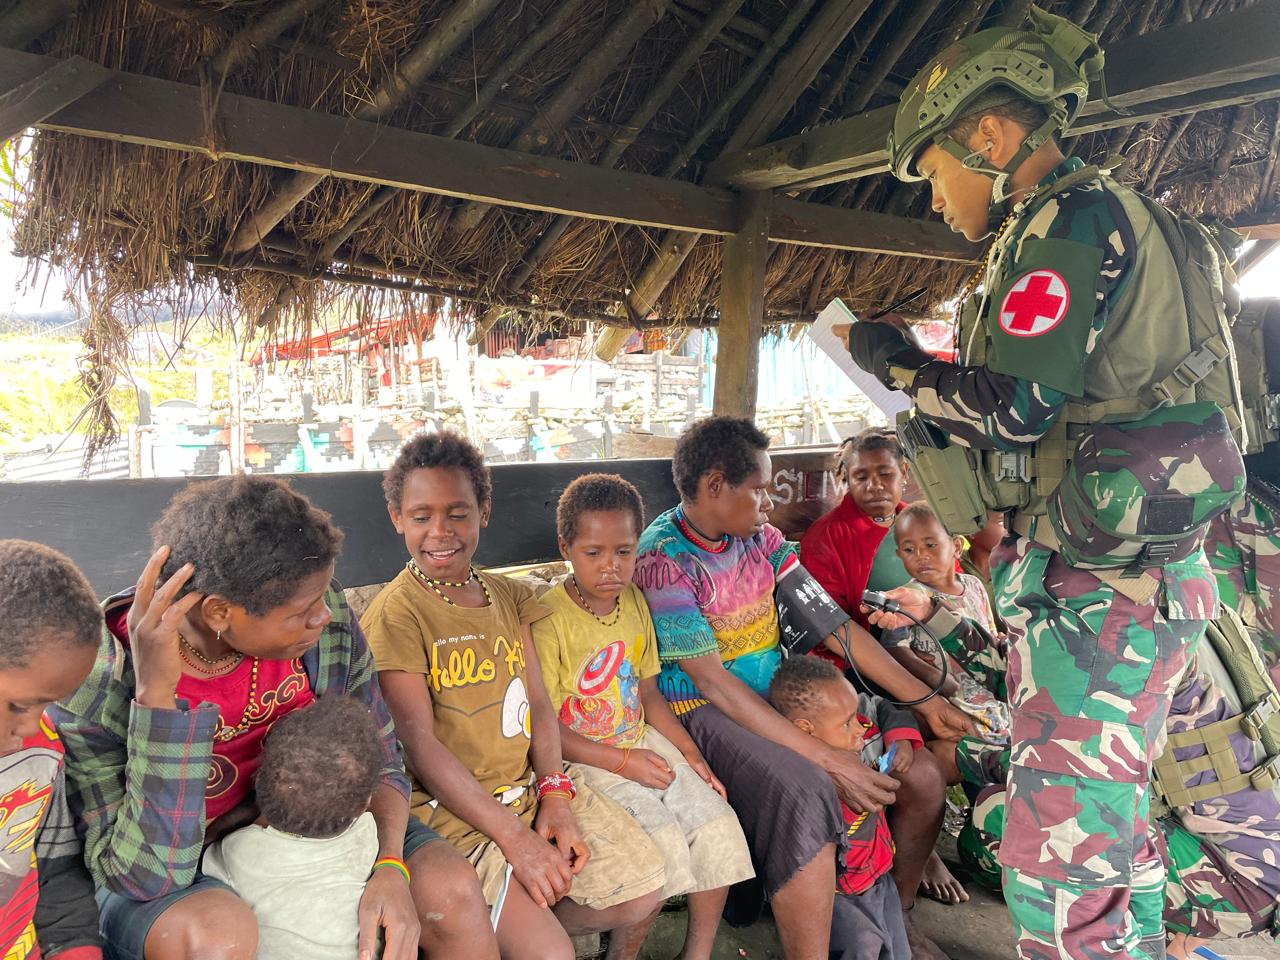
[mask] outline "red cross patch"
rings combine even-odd
[[[1020,337],[1035,337],[1053,330],[1066,315],[1070,300],[1069,290],[1062,276],[1053,270],[1037,268],[1020,277],[1008,291],[1000,307],[998,316],[1000,328],[1010,335]]]

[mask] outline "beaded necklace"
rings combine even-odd
[[[222,667],[216,667],[212,670],[208,667],[203,667],[191,659],[183,650],[183,645],[180,645],[178,651],[180,657],[186,665],[202,675],[209,676],[223,675],[227,671]],[[231,665],[230,669],[237,668],[245,655],[236,653],[220,659],[225,660],[233,656],[239,656],[237,660]],[[200,657],[197,651],[192,648],[191,652],[196,654],[199,658],[208,662],[206,658]]]
[[[210,667],[220,669],[220,665],[234,658],[243,659],[243,654],[233,650],[229,653],[217,658],[209,658],[196,648],[184,637],[179,635],[180,645],[179,649],[180,655],[189,665],[203,673],[217,672],[201,669],[181,652],[183,648],[190,652],[195,658]]]
[[[461,588],[470,584],[473,580],[479,583],[485,598],[486,605],[492,605],[492,598],[487,587],[482,579],[478,577],[473,567],[469,567],[468,579],[461,581],[453,581],[439,580],[426,575],[412,558],[407,565],[412,574],[421,582],[430,589],[442,600],[451,606],[460,606],[456,602],[444,593],[439,587],[448,586],[454,588]]]
[[[250,687],[246,707],[240,721],[233,727],[222,725],[215,733],[215,742],[224,743],[249,729],[255,718],[259,716],[260,711],[254,708],[258,706],[255,702],[258,687],[260,660],[256,657],[252,659]]]
[[[697,546],[711,553],[722,553],[728,548],[731,538],[729,534],[724,534],[718,543],[713,541],[700,532],[687,518],[681,508],[677,507],[675,513],[676,522],[683,535]]]
[[[612,621],[607,621],[593,610],[588,604],[576,582],[576,577],[571,575],[568,582],[579,605],[603,626],[610,627],[616,626],[620,618],[621,612],[620,596],[616,598],[612,615]]]

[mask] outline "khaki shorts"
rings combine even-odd
[[[660,732],[648,727],[633,747],[650,750],[662,757],[675,773],[675,780],[664,790],[649,787],[596,767],[580,766],[583,781],[590,787],[618,802],[641,826],[662,853],[666,872],[665,897],[725,887],[754,876],[749,849],[736,814],[727,802],[693,771],[682,755]]]
[[[592,909],[603,909],[630,901],[663,888],[665,879],[662,854],[640,826],[627,812],[607,797],[594,791],[582,781],[581,768],[571,764],[567,771],[574,780],[577,792],[571,808],[590,853],[587,864],[573,880],[568,896],[576,903]],[[499,896],[507,865],[501,850],[494,841],[485,841],[464,854],[478,872],[486,903],[491,907]]]

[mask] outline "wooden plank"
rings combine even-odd
[[[890,253],[925,258],[967,262],[975,261],[981,253],[981,247],[971,243],[939,221],[909,219],[886,214],[778,198],[775,202],[770,222],[770,239],[777,242],[865,252]]]
[[[1071,134],[1077,134],[1220,106],[1266,99],[1280,90],[1280,0],[1261,0],[1251,6],[1196,22],[1180,24],[1118,42],[1107,51],[1107,90],[1112,103],[1132,111],[1130,115],[1119,114],[1103,103],[1096,88]],[[887,170],[886,142],[895,108],[891,104],[799,135],[721,157],[709,167],[708,178],[743,189],[798,189],[866,176]]]
[[[763,191],[745,195],[741,201],[742,220],[740,229],[725,239],[722,252],[720,307],[713,403],[714,413],[752,418],[755,414],[758,386],[760,339],[763,331],[765,279],[769,248],[770,195]]]
[[[134,584],[151,550],[150,528],[172,496],[190,480],[166,479],[0,483],[0,537],[39,541],[64,552],[81,567],[100,597]],[[492,468],[496,521],[484,531],[476,560],[487,567],[556,559],[555,506],[564,486],[583,473],[602,471],[620,474],[640,488],[650,519],[678,502],[668,459],[496,464]],[[282,475],[321,508],[329,511],[346,536],[336,575],[346,587],[389,581],[404,565],[404,546],[388,521],[378,470],[339,473]],[[773,455],[775,499],[785,534],[796,538],[816,511],[829,504],[832,485],[823,481],[831,450],[780,452]],[[793,515],[799,507],[804,523]]]
[[[734,201],[731,193],[634,173],[601,170],[590,165],[495,148],[226,93],[219,96],[213,126],[206,126],[199,87],[115,70],[107,83],[39,124],[42,128],[200,153],[219,159],[232,159],[439,194],[584,217],[722,234],[733,231]],[[28,81],[59,61],[54,58],[8,50],[0,51],[0,89],[9,89]]]
[[[198,153],[218,159],[229,159],[529,209],[699,233],[728,234],[735,228],[735,194],[727,190],[484,146],[225,93],[217,99],[217,115],[211,128],[205,125],[200,89],[194,86],[112,70],[106,82],[38,124],[41,128]],[[887,234],[896,222],[901,228],[907,254],[962,260],[968,255],[941,224],[886,218],[881,215],[802,204],[787,207],[771,239],[785,243],[816,244],[851,250],[888,249]],[[0,53],[0,90],[21,86],[60,61],[52,58],[3,49]]]
[[[54,61],[37,75],[0,96],[0,142],[6,141],[70,104],[106,81],[112,72],[81,57],[73,57],[66,60]]]
[[[1280,241],[1280,213],[1273,212],[1269,217],[1248,218],[1232,224],[1233,228],[1253,240]]]
[[[870,0],[827,0],[819,8],[804,32],[779,60],[773,71],[774,80],[760,93],[724,148],[729,151],[757,145],[771,135],[870,4]]]

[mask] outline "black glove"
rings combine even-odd
[[[873,321],[864,321],[852,324],[848,337],[848,344],[851,356],[857,365],[891,388],[897,385],[889,373],[890,364],[908,369],[917,369],[934,359],[907,335],[893,324]]]

